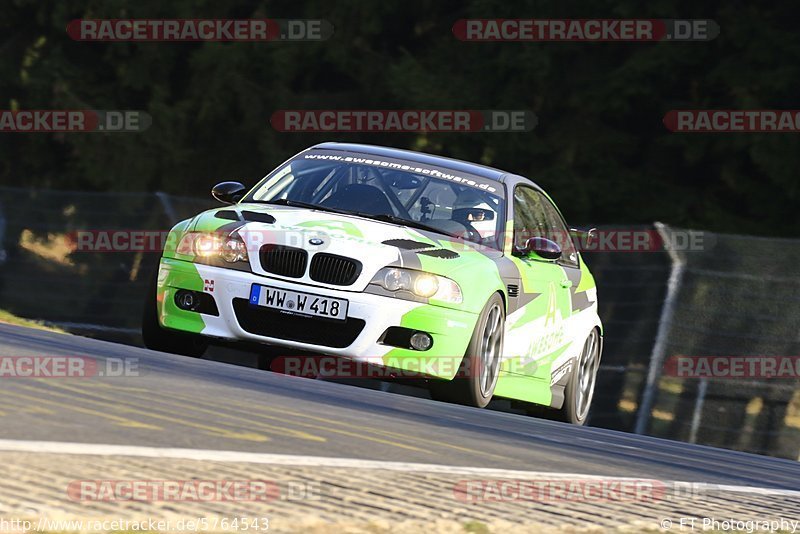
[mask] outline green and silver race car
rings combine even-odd
[[[602,350],[602,326],[597,311],[596,282],[571,239],[575,236],[548,195],[531,180],[496,169],[429,154],[367,145],[324,143],[303,151],[279,166],[249,191],[236,181],[217,184],[211,194],[228,206],[212,209],[177,224],[170,232],[144,313],[143,336],[148,348],[198,356],[215,340],[248,342],[346,359],[401,372],[413,371],[423,377],[435,398],[484,408],[494,396],[523,401],[535,413],[548,406],[557,417],[577,425],[586,422]]]

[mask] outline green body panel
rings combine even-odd
[[[181,238],[191,225],[192,219],[188,219],[179,222],[171,229],[166,240],[166,241],[162,255],[163,258],[175,258],[178,256],[176,250]],[[184,257],[186,259],[191,262],[191,258]]]
[[[402,316],[400,326],[432,333],[434,344],[432,349],[423,353],[406,349],[394,348],[384,356],[384,362],[405,361],[402,369],[415,370],[421,361],[429,365],[433,358],[441,359],[441,365],[432,367],[439,378],[452,379],[467,349],[480,313],[491,295],[498,291],[506,301],[505,285],[492,258],[466,245],[446,240],[434,240],[410,229],[407,233],[409,239],[455,252],[459,255],[458,259],[444,259],[422,255],[417,256],[421,270],[447,277],[457,282],[461,288],[464,302],[457,305],[430,299],[428,305],[421,305]]]
[[[513,319],[509,317],[508,332],[520,329],[527,329],[524,337],[530,341],[526,346],[511,347],[511,357],[504,361],[503,371],[518,374],[522,374],[543,380],[549,381],[550,364],[553,354],[559,355],[569,342],[565,332],[565,321],[569,320],[572,314],[569,290],[561,285],[566,276],[562,267],[552,262],[526,258],[511,257],[520,271],[523,294],[530,293],[538,295],[524,307],[522,313]],[[533,323],[543,318],[543,324],[538,326]]]
[[[495,262],[489,257],[469,247],[456,245],[448,241],[441,241],[435,245],[446,250],[451,250],[458,253],[460,257],[456,260],[438,258],[420,255],[421,270],[447,277],[457,282],[461,289],[463,297],[463,303],[456,305],[431,299],[430,304],[438,306],[454,308],[476,314],[480,313],[491,295],[496,292],[500,292],[505,302],[506,298],[505,285],[499,273]]]
[[[157,295],[157,309],[161,324],[166,327],[193,333],[201,333],[206,326],[201,314],[178,309],[174,302],[175,292],[179,289],[186,289],[198,291],[203,291],[204,282],[193,263],[166,258],[162,258],[161,265],[159,271]]]
[[[538,294],[535,298],[524,307],[524,311],[521,316],[508,326],[512,329],[521,328],[527,326],[533,321],[546,315],[555,315],[557,305],[562,314],[568,314],[569,305],[554,299],[558,294],[558,288],[564,276],[563,271],[559,266],[551,262],[544,262],[525,258],[511,257],[512,261],[516,264],[521,275],[522,289],[522,294]]]
[[[400,326],[430,333],[433,339],[433,346],[429,351],[421,352],[400,348],[392,348],[383,358],[384,364],[404,370],[417,371],[422,363],[436,376],[443,379],[452,379],[458,369],[460,361],[464,355],[475,327],[478,316],[471,313],[427,305],[423,305],[406,313],[402,318]]]
[[[190,231],[207,232],[217,231],[226,226],[238,226],[242,223],[225,219],[220,219],[214,215],[219,211],[219,208],[215,208],[201,213],[191,220]]]
[[[552,394],[548,382],[531,378],[523,375],[501,372],[495,389],[494,396],[501,397],[549,406],[552,402]]]
[[[544,405],[548,406],[552,404],[552,391],[550,383],[553,362],[567,350],[565,345],[534,363],[533,367],[539,366],[535,371],[535,376],[513,373],[501,370],[495,391],[495,395]]]
[[[581,259],[580,263],[581,275],[581,279],[578,285],[575,290],[577,292],[583,292],[589,289],[596,288],[596,284],[594,278],[585,262]]]

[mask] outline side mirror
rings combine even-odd
[[[238,182],[221,182],[213,187],[211,191],[212,196],[217,200],[225,204],[232,204],[241,199],[246,191],[246,189],[244,185]]]
[[[556,260],[562,256],[562,248],[555,242],[542,237],[532,237],[527,240],[525,245],[519,249],[519,253],[524,256],[532,255],[532,254],[546,260]]]

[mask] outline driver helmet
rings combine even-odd
[[[459,222],[469,225],[477,231],[483,239],[495,236],[496,230],[496,222],[495,220],[496,208],[491,205],[482,194],[477,191],[466,189],[457,196],[453,209],[452,219]]]

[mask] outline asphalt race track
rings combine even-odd
[[[5,380],[0,394],[2,401],[2,439],[36,440],[209,449],[425,463],[608,476],[637,477],[800,490],[800,463],[594,428],[582,428],[516,414],[476,409],[336,383],[292,377],[211,361],[193,359],[90,339],[0,324],[0,354],[8,356],[80,355],[97,359],[102,369],[105,358],[138,359],[138,376],[43,379],[14,378]]]

